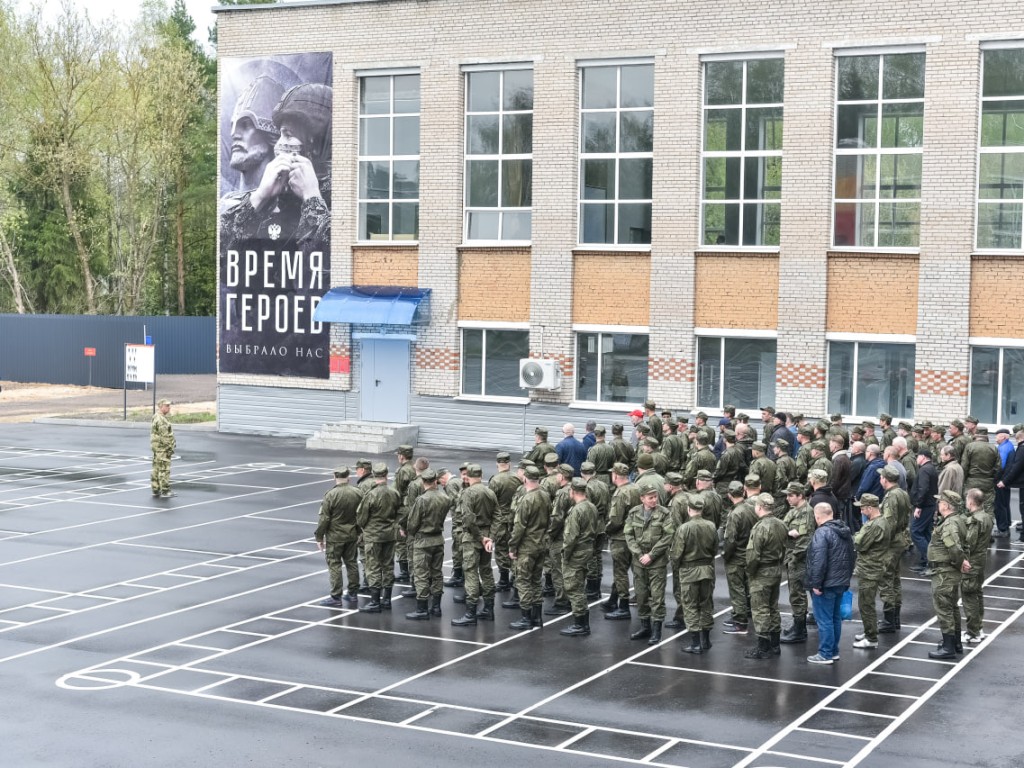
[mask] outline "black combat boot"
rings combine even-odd
[[[952,634],[942,633],[942,645],[936,650],[928,652],[928,657],[932,659],[947,660],[956,660],[957,656],[955,648],[955,640]]]
[[[901,629],[901,603],[896,603],[894,610],[894,621],[896,629],[899,630]]]
[[[610,620],[631,620],[631,615],[628,597],[620,597],[616,610],[605,614],[605,619]]]
[[[711,648],[710,635],[710,630],[700,630],[700,642],[702,650],[706,652]]]
[[[606,613],[614,611],[616,609],[618,602],[618,592],[613,585],[609,598],[605,601],[601,603],[599,607]]]
[[[452,619],[450,623],[454,626],[477,626],[477,615],[476,602],[472,605],[467,604],[467,609],[465,613],[462,617]]]
[[[955,624],[953,636],[954,640],[954,649],[956,653],[962,655],[964,651],[962,640],[962,634],[961,617],[958,608],[955,618]]]
[[[630,640],[641,640],[650,638],[652,631],[652,623],[650,618],[640,618],[641,626],[639,630],[630,635]]]
[[[519,592],[517,588],[513,587],[511,596],[510,596],[509,600],[501,602],[502,607],[506,609],[521,609]]]
[[[442,593],[437,593],[432,596],[432,601],[430,610],[431,616],[440,617],[442,614],[441,605],[442,597]]]
[[[772,631],[770,634],[770,649],[773,656],[780,656],[781,652],[780,645],[780,631]]]
[[[411,579],[410,586],[400,591],[400,596],[407,599],[412,598],[416,598],[417,594],[417,591],[415,587],[415,579]]]
[[[562,629],[559,634],[572,637],[590,635],[589,631],[585,626],[585,616],[589,614],[573,614],[573,623],[569,626]]]
[[[700,640],[700,633],[697,631],[693,631],[689,633],[690,644],[687,646],[683,646],[679,649],[683,652],[694,654],[702,654],[704,649],[702,648]]]
[[[671,629],[685,629],[685,620],[681,608],[677,608],[672,619],[664,623],[664,628]]]
[[[534,624],[532,618],[532,608],[521,608],[521,618],[518,620],[509,624],[509,628],[516,630],[527,630],[533,628]]]
[[[651,634],[648,640],[648,645],[655,645],[661,642],[662,638],[662,632],[663,622],[656,620],[651,622]]]
[[[542,597],[555,596],[555,589],[553,583],[551,572],[546,572],[544,575],[544,580],[541,595]]]
[[[593,601],[601,598],[600,585],[600,578],[595,578],[587,577],[585,583],[585,596],[588,601]]]
[[[406,619],[413,620],[429,620],[431,614],[428,608],[428,600],[417,600],[417,607],[415,611],[405,615]]]
[[[453,595],[453,603],[458,604],[467,604],[467,599],[466,595],[463,591],[463,593],[457,593]]]
[[[483,600],[483,608],[478,612],[477,616],[478,620],[485,621],[494,621],[494,599],[493,596],[489,598],[485,597]]]
[[[745,652],[745,658],[754,659],[766,659],[772,656],[770,635],[758,635],[756,647]]]
[[[792,626],[781,633],[780,642],[784,644],[791,644],[803,642],[807,641],[806,617],[800,617],[794,616]]]
[[[748,631],[748,621],[746,617],[742,618],[732,617],[731,619],[723,623],[723,632],[727,634],[733,634],[746,635]]]
[[[359,612],[374,613],[381,613],[382,607],[380,599],[381,590],[376,588],[370,588],[370,598],[369,602],[359,608]]]
[[[543,603],[535,603],[531,608],[531,617],[534,627],[543,628]]]
[[[366,577],[364,572],[364,576],[357,592],[358,595],[364,595],[368,596],[372,594],[371,588],[368,584]]]
[[[408,561],[399,561],[399,573],[395,579],[395,583],[406,584],[411,583],[411,576]]]
[[[392,604],[392,587],[387,587],[382,590],[380,602],[382,610],[391,610]]]
[[[544,615],[555,616],[565,615],[571,612],[571,606],[568,600],[560,602],[556,600],[549,609],[543,611]]]
[[[464,574],[462,566],[458,566],[453,568],[452,576],[443,581],[443,586],[452,587],[460,587],[464,586]]]
[[[509,579],[509,569],[499,568],[499,581],[496,583],[495,588],[496,592],[507,592],[513,587]]]
[[[897,628],[895,616],[895,607],[891,605],[883,605],[883,620],[878,623],[878,634],[891,634],[896,632]]]

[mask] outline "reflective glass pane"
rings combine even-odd
[[[724,158],[720,157],[713,157],[704,159],[704,198],[708,200],[739,199],[740,195],[740,179],[741,159],[737,157]]]
[[[382,162],[359,162],[359,199],[387,199],[389,195],[389,164],[386,160]]]
[[[980,155],[979,181],[979,197],[983,199],[1007,199],[1020,200],[1024,195],[1024,153],[1011,154],[999,153],[986,153]]]
[[[636,334],[625,334],[603,333],[601,337],[601,402],[642,402],[647,398],[648,376],[648,336]]]
[[[772,59],[752,60],[747,62],[747,104],[783,103],[784,79],[784,62],[782,58]]]
[[[923,99],[925,84],[925,53],[906,53],[904,54],[888,54],[883,57],[883,77],[882,98],[887,100],[892,99]]]
[[[418,155],[420,151],[420,117],[395,117],[394,122],[395,139],[394,144],[394,155]]]
[[[978,417],[984,423],[996,423],[998,416],[999,348],[993,347],[971,347],[970,413]]]
[[[744,160],[745,165],[744,176],[744,199],[781,199],[782,157],[749,157]]]
[[[877,155],[838,155],[836,161],[835,198],[840,199],[875,198],[877,163]]]
[[[744,204],[743,209],[743,245],[754,246],[778,246],[780,242],[780,204]]]
[[[529,241],[531,238],[531,214],[528,210],[524,212],[504,212],[502,215],[502,223],[501,240],[516,240]]]
[[[420,75],[399,75],[394,77],[394,113],[418,113],[420,109]]]
[[[846,149],[861,148],[874,148],[878,146],[877,126],[878,120],[876,104],[854,104],[846,105],[840,104],[837,109],[837,147]]]
[[[393,215],[393,240],[414,240],[418,238],[418,225],[419,203],[396,203],[392,205]]]
[[[595,109],[614,108],[617,104],[617,67],[588,67],[583,69],[582,104],[582,109]]]
[[[532,161],[527,159],[520,160],[502,160],[502,185],[501,206],[506,207],[530,207],[532,198]]]
[[[742,113],[741,109],[707,109],[705,115],[704,150],[709,152],[726,151],[739,151],[742,147],[741,129]]]
[[[703,241],[705,245],[738,245],[740,241],[740,208],[739,204],[704,204],[703,209],[703,222],[704,232]]]
[[[462,351],[461,360],[462,382],[462,394],[469,395],[482,395],[483,371],[483,330],[477,329],[462,329]]]
[[[615,243],[614,216],[614,204],[600,204],[588,203],[581,205],[581,215],[582,227],[580,243]]]
[[[652,65],[630,65],[621,67],[621,108],[641,108],[654,106],[654,69]]]
[[[770,108],[751,108],[746,111],[746,134],[745,149],[750,150],[770,150],[781,151],[783,139],[783,110],[780,106]]]
[[[518,330],[486,330],[486,371],[484,387],[484,395],[495,397],[522,397],[524,392],[519,386],[519,360],[529,356],[529,332]]]
[[[623,159],[619,161],[619,199],[625,200],[630,199],[634,200],[639,199],[648,200],[652,199],[653,167],[653,158],[643,159]]]
[[[983,52],[984,70],[982,96],[987,97],[1014,96],[1024,96],[1024,48],[1000,50],[988,50]]]
[[[758,339],[724,338],[725,347],[722,395],[724,402],[733,404],[738,408],[755,410],[763,403],[775,402],[776,368],[776,341],[772,339]]]
[[[924,106],[922,101],[917,103],[888,104],[882,105],[881,147],[923,147],[923,116]]]
[[[393,166],[394,180],[394,199],[415,199],[419,197],[419,161],[395,161]]]
[[[980,202],[978,206],[977,248],[1020,249],[1022,244],[1022,214],[1024,207],[1020,202],[1008,203],[994,203]]]
[[[387,156],[391,154],[390,133],[390,117],[382,118],[362,118],[360,122],[359,153],[364,156]]]
[[[697,406],[707,408],[718,408],[722,403],[720,390],[721,386],[721,347],[722,339],[718,337],[698,337],[697,399]]]
[[[499,110],[500,100],[500,79],[501,73],[496,71],[472,72],[468,74],[468,112],[493,112]]]
[[[854,101],[879,99],[879,56],[848,56],[838,58],[838,101]]]
[[[586,401],[596,401],[598,397],[600,354],[599,344],[600,340],[600,335],[596,333],[578,333],[577,338],[577,349],[575,361],[576,399]]]
[[[614,199],[616,186],[615,181],[615,159],[610,159],[582,160],[583,167],[582,178],[583,187],[581,197],[590,200],[607,200]]]
[[[1004,424],[1014,424],[1021,421],[1021,415],[1024,415],[1024,350],[1017,348],[1005,348],[1003,352],[1002,405],[1000,422]]]
[[[532,114],[503,115],[502,150],[503,154],[528,154],[532,152]]]
[[[384,239],[389,239],[389,207],[387,203],[360,203],[359,208],[359,239],[363,240]]]
[[[499,239],[499,230],[500,214],[497,212],[475,211],[468,212],[468,231],[467,236],[469,240],[480,240],[495,241]]]
[[[834,233],[834,245],[839,246],[866,247],[874,247],[875,203],[862,204],[844,203],[836,203],[835,208]]]
[[[887,203],[883,202],[879,205],[878,214],[878,247],[917,247],[919,243],[920,217],[920,203]]]
[[[583,138],[582,145],[584,153],[614,153],[616,144],[616,126],[614,113],[583,113],[582,118],[582,128]]]
[[[467,161],[467,206],[472,207],[498,207],[498,160],[487,160],[485,161]]]
[[[649,202],[642,204],[619,204],[619,231],[618,244],[651,244],[651,228],[652,206]]]
[[[620,113],[621,124],[620,129],[620,152],[653,152],[653,126],[654,116],[652,111],[635,111]]]
[[[890,198],[921,198],[921,177],[922,155],[881,155],[880,163],[879,195],[881,199]]]
[[[483,154],[496,155],[499,151],[499,115],[472,115],[467,117],[467,154]]]
[[[845,415],[854,415],[853,391],[854,369],[854,342],[828,342],[828,373],[827,377],[828,385],[828,412],[840,412]]]
[[[706,62],[705,67],[705,104],[712,105],[738,105],[742,103],[742,93],[743,61],[727,61],[725,62]]]
[[[981,145],[988,147],[1011,146],[1019,146],[1024,145],[1024,101],[989,101],[982,104]]]
[[[503,97],[503,109],[509,111],[533,110],[533,70],[510,70],[504,72]]]
[[[390,111],[391,87],[391,77],[365,77],[360,80],[360,114],[386,114]]]
[[[888,413],[897,418],[912,418],[913,406],[915,367],[915,346],[907,344],[862,343],[858,344],[858,366],[856,374],[857,408],[861,415]]]

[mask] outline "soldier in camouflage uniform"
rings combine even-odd
[[[882,588],[883,610],[883,621],[879,626],[879,632],[883,634],[892,633],[900,629],[902,596],[900,569],[902,555],[911,544],[909,525],[912,507],[908,493],[898,486],[899,473],[896,468],[887,466],[878,470],[880,481],[885,493],[881,506],[881,512],[888,522],[890,530],[890,559],[887,576]]]
[[[538,467],[543,465],[545,458],[548,454],[556,453],[555,448],[548,441],[548,429],[539,426],[535,428],[535,446],[523,457],[534,462]]]
[[[766,457],[767,445],[761,441],[754,441],[751,446],[752,461],[749,470],[749,474],[755,474],[759,476],[761,481],[761,490],[765,493],[776,494],[776,471],[775,462]]]
[[[717,466],[717,462],[706,438],[703,434],[698,433],[695,439],[695,450],[691,451],[690,455],[683,473],[684,486],[689,489],[694,488],[697,475],[701,470],[705,470],[713,474]]]
[[[858,605],[864,631],[855,635],[853,647],[865,649],[877,648],[878,623],[876,603],[876,597],[888,577],[891,537],[890,524],[881,514],[879,498],[875,494],[865,493],[854,503],[868,519],[854,536],[854,545],[857,555],[855,570],[858,580]]]
[[[369,459],[361,458],[355,462],[355,488],[362,496],[374,486],[372,471],[372,463]],[[365,545],[360,531],[358,543],[358,556],[363,568],[363,574],[359,589],[358,594],[367,596],[371,594],[367,576]]]
[[[502,451],[496,455],[497,473],[488,480],[488,486],[495,494],[498,504],[492,528],[492,538],[494,542],[494,558],[499,568],[499,580],[495,587],[496,592],[507,592],[513,587],[510,578],[511,560],[508,553],[509,549],[508,542],[513,522],[512,501],[522,484],[521,479],[510,471],[510,453]]]
[[[942,641],[938,648],[928,653],[929,658],[944,660],[956,660],[958,651],[960,615],[958,600],[962,574],[971,574],[972,568],[967,551],[967,527],[966,516],[958,513],[962,503],[959,495],[951,491],[945,491],[938,495],[938,506],[939,518],[934,528],[928,550],[928,560],[932,569],[932,600],[942,637]]]
[[[402,501],[399,513],[399,521],[404,521],[409,513],[406,504],[406,497],[409,485],[413,482],[417,474],[413,460],[413,447],[409,445],[400,445],[396,452],[399,467],[395,472],[393,480],[394,488]],[[408,584],[410,580],[409,560],[405,538],[400,536],[396,544],[395,553],[398,561],[399,573],[395,578],[395,583]]]
[[[724,504],[722,498],[715,490],[712,471],[707,470],[699,470],[696,474],[695,483],[696,487],[694,495],[702,498],[704,503],[701,516],[714,524],[717,530],[721,530],[725,520]]]
[[[590,461],[584,461],[581,466],[581,476],[587,483],[587,498],[594,506],[597,512],[598,522],[598,529],[593,542],[593,553],[588,565],[588,570],[586,582],[586,596],[588,600],[598,600],[602,596],[603,562],[602,554],[608,539],[604,532],[607,525],[611,500],[611,493],[609,487],[602,482],[595,480],[595,467]]]
[[[566,516],[563,535],[562,568],[566,593],[571,605],[573,624],[561,630],[560,634],[567,636],[584,636],[590,634],[589,612],[584,583],[590,561],[593,555],[594,543],[600,530],[597,509],[587,496],[589,483],[581,477],[572,479],[569,491],[570,498],[573,504]]]
[[[623,434],[624,428],[622,424],[615,422],[612,426],[613,439],[611,444],[615,454],[615,461],[624,464],[629,467],[631,475],[635,469],[636,457],[636,453],[632,444],[623,439]]]
[[[152,421],[150,442],[153,455],[151,478],[151,490],[154,497],[167,498],[174,496],[170,489],[170,473],[171,461],[176,445],[172,427],[166,417],[170,410],[171,404],[169,400],[163,399],[158,402],[158,409],[154,416]]]
[[[442,565],[444,558],[444,539],[443,530],[451,502],[445,494],[437,490],[437,473],[428,467],[420,475],[424,490],[415,500],[408,515],[406,533],[413,556],[413,579],[417,592],[416,596],[417,606],[415,611],[405,615],[408,620],[426,620],[432,615],[439,615],[442,596]]]
[[[774,498],[769,494],[763,493],[751,499],[758,520],[751,530],[746,553],[746,568],[749,585],[751,613],[757,638],[757,646],[745,653],[745,658],[760,659],[780,655],[781,616],[779,610],[779,600],[783,561],[786,555],[787,529],[783,522],[774,516]]]
[[[715,580],[715,560],[718,544],[717,530],[712,522],[703,518],[704,498],[698,494],[688,495],[687,516],[683,524],[676,528],[671,554],[674,573],[682,585],[681,597],[683,606],[683,620],[690,634],[690,645],[682,648],[684,652],[700,654],[710,649],[710,633],[714,619],[713,596]]]
[[[665,488],[670,497],[668,506],[672,520],[673,527],[677,529],[689,519],[689,495],[683,490],[683,476],[677,472],[671,472],[666,475]],[[676,567],[674,558],[669,558],[673,577],[672,581],[673,593],[676,604],[675,612],[672,618],[664,623],[663,627],[669,629],[681,629],[686,628],[684,614],[681,577]]]
[[[750,612],[750,597],[746,563],[746,555],[750,532],[757,519],[753,504],[749,499],[744,498],[742,487],[727,491],[734,505],[726,519],[723,541],[723,557],[732,610],[730,619],[723,623],[723,632],[730,634],[747,634],[748,624]]]
[[[790,484],[794,482],[799,482],[798,471],[795,461],[789,453],[790,447],[788,442],[782,439],[778,439],[773,444],[772,449],[776,458],[775,465],[775,475],[776,491],[774,495],[776,500],[775,515],[781,519],[785,517],[790,508],[788,503],[787,490]]]
[[[635,482],[642,495],[645,489],[652,488],[659,493],[659,504],[663,505],[667,504],[668,495],[664,488],[665,481],[664,477],[655,471],[654,466],[653,455],[646,453],[640,453],[637,458],[637,473]]]
[[[958,461],[962,464],[964,459],[962,457],[964,448],[973,441],[971,436],[964,431],[964,425],[962,421],[958,419],[954,419],[950,423],[948,430],[951,438],[948,444],[953,447],[954,453]]]
[[[960,639],[964,643],[974,646],[980,643],[985,636],[983,631],[984,607],[982,587],[987,561],[988,550],[994,525],[994,519],[984,508],[984,493],[981,489],[973,488],[965,492],[966,541],[967,553],[971,568],[969,572],[962,574],[960,584],[962,601],[966,618],[966,631]],[[959,612],[955,617],[959,621]]]
[[[518,503],[513,529],[510,540],[510,554],[517,567],[516,581],[519,589],[521,608],[521,619],[508,625],[513,629],[523,630],[542,626],[542,606],[541,583],[544,561],[547,554],[546,534],[552,505],[549,494],[539,487],[540,471],[535,467],[527,467],[524,471],[524,486],[526,491]]]
[[[588,452],[587,460],[595,466],[595,477],[605,483],[610,491],[612,487],[611,474],[611,468],[616,460],[615,448],[605,440],[606,431],[603,426],[597,425],[594,430],[595,442]]]
[[[816,527],[816,522],[813,511],[806,499],[806,487],[799,483],[790,483],[786,491],[790,509],[783,521],[787,534],[787,551],[785,561],[793,622],[792,626],[781,635],[780,642],[786,644],[805,642],[807,638],[807,625],[808,603],[806,585],[806,562],[807,550]]]
[[[667,460],[667,471],[680,472],[685,463],[686,445],[683,438],[678,431],[678,423],[674,420],[669,420],[664,423],[670,432],[664,439],[661,446],[661,451]]]
[[[663,622],[665,615],[665,597],[667,574],[668,555],[674,534],[670,511],[658,503],[659,497],[656,488],[649,486],[640,490],[641,504],[631,510],[626,520],[624,528],[627,545],[633,556],[632,564],[641,629],[631,634],[633,640],[648,639],[648,645],[660,643]]]
[[[825,485],[830,482],[832,474],[832,463],[827,454],[827,447],[824,441],[817,440],[810,443],[810,451],[811,461],[808,467],[808,473],[812,470],[819,470],[825,472]]]
[[[356,524],[356,512],[362,499],[361,494],[349,484],[349,467],[340,467],[334,470],[334,486],[325,494],[320,507],[317,527],[314,536],[319,549],[325,553],[331,588],[330,596],[319,603],[324,606],[335,607],[358,602],[357,591],[359,576],[357,557],[358,530]],[[347,576],[349,591],[345,592],[343,571]]]
[[[995,511],[995,487],[996,479],[1003,468],[997,447],[988,441],[988,432],[986,427],[978,427],[973,441],[965,444],[960,457],[960,461],[964,474],[964,493],[971,489],[977,489],[982,492],[984,499],[984,511],[994,519]]]
[[[612,467],[612,477],[615,491],[612,497],[606,531],[608,537],[612,563],[613,579],[612,597],[617,598],[617,605],[611,598],[603,607],[607,609],[605,618],[611,620],[629,620],[631,616],[629,606],[629,570],[632,560],[632,555],[626,543],[624,525],[630,511],[641,503],[639,491],[635,485],[629,481],[629,466],[623,463],[617,462]]]
[[[552,606],[542,612],[546,615],[558,616],[570,613],[571,607],[565,588],[564,575],[562,568],[562,557],[564,522],[572,503],[570,492],[570,485],[574,471],[571,465],[563,464],[558,466],[554,475],[557,480],[557,490],[552,498],[545,540],[546,551],[544,560],[545,580],[550,579],[554,598]],[[502,603],[505,608],[523,607],[514,604],[517,600]],[[544,491],[543,483],[540,490]]]
[[[465,482],[465,470],[469,463],[463,462],[459,468],[459,476],[456,477],[450,473],[444,484],[444,490],[451,502],[452,567],[452,574],[449,578],[444,580],[444,586],[453,587],[464,587],[464,573],[462,561],[462,515],[459,501]]]
[[[397,519],[401,500],[397,492],[387,485],[388,466],[381,461],[372,466],[374,486],[364,494],[357,511],[357,523],[361,531],[365,548],[367,578],[371,595],[370,602],[359,608],[363,612],[380,612],[391,607],[391,593],[394,581],[394,556],[397,531]]]
[[[494,578],[491,562],[493,547],[491,529],[497,506],[497,500],[494,494],[482,481],[483,468],[476,464],[469,464],[466,471],[468,485],[463,490],[459,501],[462,513],[463,536],[462,541],[466,613],[460,618],[452,619],[451,624],[457,626],[475,626],[478,620],[494,621]],[[478,601],[483,598],[483,608],[478,611]]]
[[[418,497],[424,493],[425,486],[421,478],[422,473],[429,467],[429,461],[421,457],[412,462],[415,472],[415,476],[412,481],[408,483],[398,517],[399,537],[398,542],[407,548],[410,566],[412,562],[412,556],[408,539],[403,532],[406,531],[409,512]],[[410,576],[410,586],[400,592],[400,597],[408,599],[416,599],[417,595],[414,571]],[[395,583],[400,583],[398,576]]]
[[[742,451],[736,444],[736,434],[730,430],[724,430],[723,437],[726,448],[722,455],[719,459],[715,471],[716,490],[721,494],[727,493],[728,484],[734,480],[741,480],[746,474],[746,464]]]

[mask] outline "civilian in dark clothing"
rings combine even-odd
[[[920,562],[910,568],[916,572],[923,572],[927,567],[927,551],[931,536],[936,508],[936,496],[938,492],[938,470],[932,460],[929,449],[921,449],[917,455],[918,472],[910,496],[913,513],[911,521],[911,538],[920,556]]]
[[[851,512],[852,480],[851,475],[852,467],[849,452],[843,448],[844,440],[843,434],[836,434],[830,436],[830,447],[832,451],[832,470],[830,482],[833,492],[839,503],[839,514],[835,517],[850,525]]]
[[[779,412],[774,415],[773,422],[776,428],[772,434],[773,440],[783,439],[789,444],[789,456],[796,456],[795,435],[787,427],[787,414],[783,412]]]
[[[997,488],[1020,488],[1019,510],[1022,524],[1024,524],[1024,428],[1017,431],[1015,436],[1017,443],[1014,455],[1007,463],[997,484]],[[1022,529],[1017,543],[1024,543],[1024,530]]]
[[[806,586],[811,589],[813,609],[818,628],[819,648],[817,655],[807,657],[809,662],[817,664],[831,664],[837,654],[842,625],[841,602],[843,594],[849,589],[855,561],[852,532],[842,521],[833,519],[832,509],[826,502],[813,507],[817,526],[807,550],[806,575]]]
[[[812,509],[819,503],[827,503],[833,509],[833,516],[837,519],[841,519],[839,502],[832,490],[831,486],[827,484],[828,475],[824,470],[818,469],[813,469],[808,472],[808,482],[812,489],[808,502]]]
[[[587,422],[585,428],[586,432],[581,442],[587,450],[587,451],[596,444],[596,436],[594,432],[597,426],[596,421],[591,420]]]
[[[563,439],[554,447],[560,463],[572,466],[576,477],[580,476],[580,469],[587,456],[587,448],[578,440],[574,436],[574,426],[566,423],[563,427]]]
[[[858,501],[864,493],[873,494],[881,500],[884,496],[885,491],[880,482],[878,471],[886,466],[886,461],[882,457],[880,448],[876,445],[871,445],[867,447],[865,456],[867,460],[858,489],[854,496]]]

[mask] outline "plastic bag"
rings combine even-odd
[[[840,613],[842,620],[847,621],[852,620],[853,608],[853,594],[852,590],[846,590],[842,596],[840,607]]]

